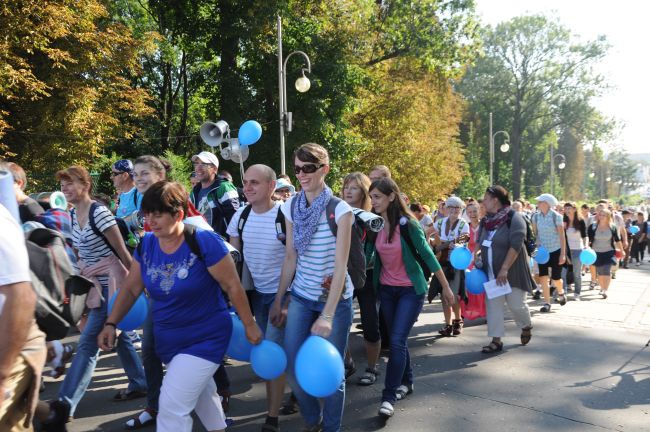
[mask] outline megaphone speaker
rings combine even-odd
[[[200,135],[203,141],[208,145],[212,147],[216,147],[220,145],[226,138],[229,132],[229,126],[225,121],[221,120],[215,123],[207,121],[203,123],[200,129]]]

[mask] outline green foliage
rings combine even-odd
[[[171,163],[172,169],[167,175],[167,180],[178,182],[185,186],[186,190],[191,190],[191,185],[189,179],[193,169],[192,163],[189,156],[183,155],[179,155],[175,154],[170,150],[166,150],[162,157]]]

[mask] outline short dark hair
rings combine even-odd
[[[329,156],[327,150],[323,146],[313,143],[306,143],[297,148],[294,152],[293,156],[294,162],[296,158],[302,162],[306,162],[318,164],[329,164]]]
[[[493,197],[497,198],[501,204],[501,205],[505,206],[511,204],[508,191],[503,187],[499,185],[494,185],[486,188],[486,193],[490,194]]]
[[[422,212],[423,210],[421,203],[415,202],[409,205],[411,211],[414,212]]]
[[[585,203],[581,205],[581,209],[585,209],[589,210],[590,208],[590,206],[586,203]]]
[[[144,214],[159,212],[160,213],[167,213],[176,216],[181,209],[186,216],[188,212],[188,205],[189,195],[183,186],[176,182],[169,182],[164,180],[153,184],[145,193],[142,200],[141,209]]]

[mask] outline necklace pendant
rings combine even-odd
[[[186,279],[188,276],[188,269],[184,267],[181,267],[177,272],[177,277],[182,280]]]

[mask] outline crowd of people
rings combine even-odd
[[[506,189],[495,184],[487,188],[482,198],[440,197],[433,211],[425,204],[409,201],[384,165],[375,166],[368,174],[353,172],[345,177],[339,198],[325,182],[331,166],[326,148],[312,143],[301,145],[293,154],[293,170],[299,187],[264,164],[251,165],[243,174],[243,188],[237,188],[214,154],[204,151],[192,157],[191,191],[166,178],[171,168],[165,160],[151,155],[116,162],[107,168],[117,194],[115,199],[93,194],[93,181],[85,167],[71,166],[55,174],[68,204],[69,227],[62,229],[73,251],[75,269],[94,284],[86,300],[87,312],[78,324],[81,334],[73,356],[71,347],[46,340],[33,319],[36,299],[30,286],[29,260],[20,223],[0,204],[0,261],[0,338],[0,431],[30,430],[33,419],[41,430],[58,431],[73,419],[93,376],[100,350],[116,350],[129,384],[113,396],[114,402],[146,397],[146,408],[123,424],[130,431],[155,424],[158,431],[191,431],[193,410],[208,431],[222,431],[229,425],[230,385],[225,358],[233,327],[231,314],[236,312],[252,345],[266,339],[280,344],[288,357],[286,373],[266,383],[267,413],[262,432],[280,431],[279,414],[300,411],[307,431],[341,431],[346,388],[357,369],[347,344],[357,303],[364,343],[365,370],[356,378],[357,385],[372,386],[384,374],[377,414],[387,418],[395,415],[395,405],[415,390],[408,337],[425,304],[440,298],[444,318],[439,333],[442,338],[462,335],[465,320],[486,318],[489,342],[480,349],[485,355],[502,351],[506,303],[520,332],[520,343],[529,344],[533,328],[527,298],[544,299],[540,312],[550,312],[553,304],[566,305],[571,290],[575,301],[580,301],[584,274],[590,273],[589,290],[598,287],[604,300],[618,269],[643,263],[648,233],[647,208],[618,210],[607,200],[580,206],[543,193],[532,203],[512,199]],[[296,357],[304,341],[313,334],[329,340],[345,361],[345,377],[333,394],[319,399],[304,391],[296,379]],[[20,218],[25,232],[44,222],[48,204],[26,196],[27,174],[16,163],[3,163],[0,168],[12,172]],[[60,373],[62,352],[72,359],[55,401],[38,402],[38,389],[45,363],[57,358]],[[453,266],[452,251],[465,245],[473,254],[468,270],[479,269],[486,274],[486,293],[476,294],[467,289],[466,272]],[[140,332],[118,331],[117,326],[144,292],[150,308]],[[383,220],[378,229],[369,229],[357,214],[369,211]],[[591,247],[597,256],[594,265],[582,265],[581,252]],[[549,254],[548,260],[537,263],[533,257],[542,246]],[[387,350],[387,365],[381,372],[379,359],[382,348]],[[239,251],[242,262],[235,262],[230,251]],[[283,403],[287,383],[292,393]],[[109,313],[108,299],[116,297]]]

